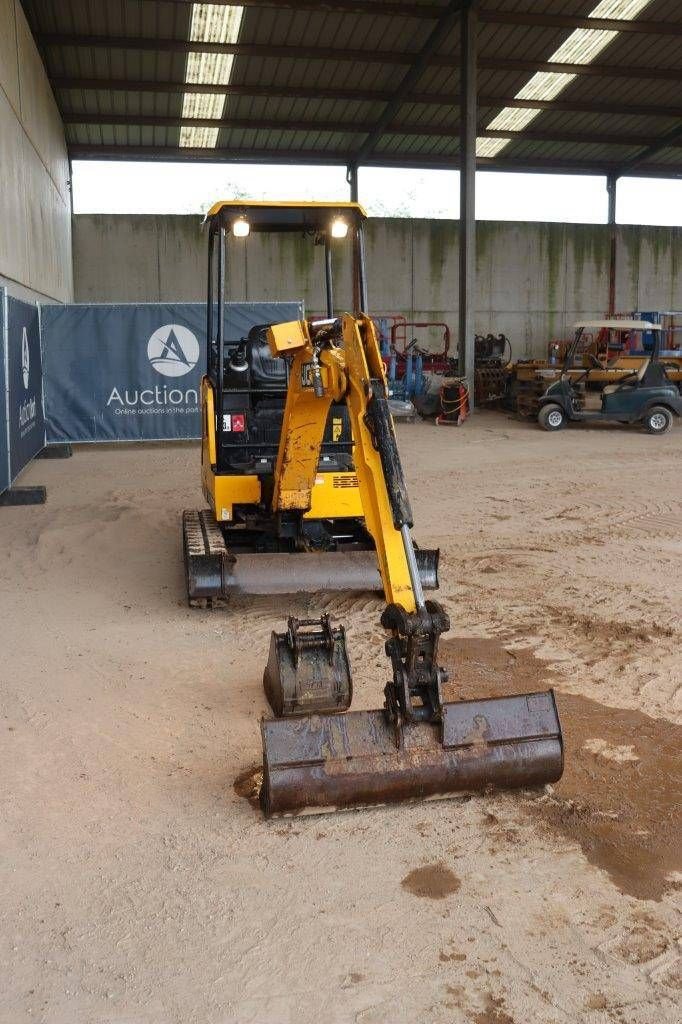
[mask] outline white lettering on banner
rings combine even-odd
[[[157,386],[153,389],[127,389],[120,390],[116,387],[113,388],[106,403],[107,407],[114,405],[125,407],[134,408],[140,405],[149,407],[155,405],[162,407],[186,405],[194,409],[198,408],[198,391],[194,388],[183,390],[176,388],[168,390],[165,386]]]
[[[36,401],[34,397],[19,405],[19,426],[21,430],[32,422],[36,417]]]

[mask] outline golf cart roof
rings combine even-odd
[[[656,330],[662,330],[661,325],[642,320],[614,319],[603,319],[605,320],[583,321],[579,321],[574,324],[574,329],[577,330],[581,328],[588,329],[594,329],[633,330],[643,331]]]
[[[206,216],[207,221],[219,219],[225,224],[229,224],[233,219],[242,217],[248,220],[251,231],[326,231],[334,217],[341,217],[357,224],[368,218],[366,212],[360,204],[346,201],[334,202],[317,202],[222,200],[213,204]]]

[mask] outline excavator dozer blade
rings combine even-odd
[[[283,553],[241,553],[235,556],[228,550],[223,535],[210,510],[192,511],[183,513],[183,537],[187,594],[190,605],[199,605],[207,601],[228,600],[234,596],[288,594],[300,592],[357,591],[383,591],[375,551]],[[417,549],[416,556],[422,585],[425,590],[438,590],[439,549]]]
[[[261,722],[264,772],[260,800],[265,817],[317,813],[407,800],[447,798],[457,793],[520,787],[536,787],[559,780],[563,770],[563,741],[554,695],[551,691],[490,699],[444,703],[442,723],[405,724],[398,732],[383,710],[350,712],[338,715],[311,715],[299,718],[265,719]]]

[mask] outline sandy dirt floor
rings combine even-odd
[[[494,795],[266,823],[247,797],[259,754],[258,718],[266,709],[260,682],[270,633],[288,610],[330,612],[346,621],[359,707],[379,706],[386,670],[378,618],[382,600],[372,595],[245,599],[226,610],[190,611],[184,603],[180,540],[180,511],[201,505],[196,447],[79,448],[70,461],[35,462],[20,482],[47,484],[50,499],[43,508],[0,509],[1,676],[0,1013],[2,1024],[465,1024],[679,1024],[682,993],[680,763],[682,704],[682,426],[663,439],[624,429],[571,429],[553,436],[499,413],[481,413],[459,430],[422,423],[398,428],[421,544],[442,547],[441,596],[454,622],[443,656],[465,695],[556,687],[566,738],[567,767],[563,780],[547,792]]]

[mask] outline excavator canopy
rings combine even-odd
[[[235,220],[248,225],[249,232],[303,232],[326,233],[336,221],[356,226],[367,220],[367,213],[360,204],[352,202],[307,202],[303,203],[231,200],[223,200],[215,203],[207,212],[206,221],[221,223],[224,227],[233,227]]]

